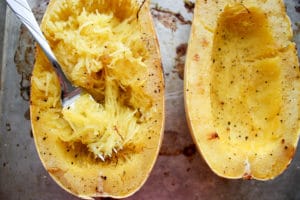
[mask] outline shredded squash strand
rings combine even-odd
[[[147,121],[146,114],[151,107],[152,103],[150,96],[145,93],[143,86],[147,80],[148,69],[144,61],[147,57],[147,51],[143,43],[137,20],[134,15],[130,17],[121,18],[111,11],[88,10],[84,8],[79,11],[73,9],[75,13],[64,13],[63,10],[76,5],[81,1],[75,1],[71,4],[62,4],[65,8],[58,12],[47,23],[45,27],[45,35],[52,45],[56,55],[63,68],[70,80],[76,85],[86,89],[93,97],[87,94],[81,95],[72,106],[62,109],[63,117],[71,127],[72,131],[62,131],[59,137],[65,142],[73,143],[79,142],[87,146],[88,150],[100,158],[112,155],[113,151],[121,150],[139,131],[140,123]],[[51,86],[49,82],[50,78],[47,74],[46,83],[37,83],[38,87],[42,88],[46,87],[45,91],[47,96]]]

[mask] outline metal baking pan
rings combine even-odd
[[[252,180],[229,180],[218,177],[212,172],[196,150],[189,133],[185,117],[183,99],[183,75],[185,56],[193,12],[193,1],[179,0],[153,0],[151,4],[151,10],[154,20],[160,44],[166,81],[166,121],[164,141],[156,164],[149,178],[143,187],[138,192],[128,199],[173,199],[211,199],[240,199],[287,200],[300,199],[300,147],[298,150],[292,163],[284,173],[274,180],[264,182]],[[2,0],[0,4],[0,60],[1,64],[0,103],[0,200],[35,200],[39,199],[46,200],[73,200],[78,199],[62,190],[48,175],[41,163],[36,152],[32,136],[29,115],[29,98],[30,76],[34,60],[34,42],[29,34]],[[287,11],[293,23],[294,39],[300,48],[300,0],[286,0]],[[48,0],[30,0],[29,2],[36,16],[40,20],[47,5]]]

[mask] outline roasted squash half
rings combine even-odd
[[[219,176],[234,179],[239,178],[265,180],[272,179],[282,173],[287,167],[293,158],[299,137],[300,107],[300,76],[299,65],[295,45],[292,41],[291,23],[285,11],[284,3],[280,0],[245,0],[241,1],[225,0],[211,1],[197,0],[187,54],[185,73],[185,106],[191,134],[204,159],[212,170]]]
[[[121,198],[129,196],[138,190],[147,179],[156,160],[162,140],[164,121],[164,81],[158,44],[149,8],[149,1],[121,0],[51,0],[45,13],[41,24],[41,28],[63,69],[66,75],[74,85],[84,88],[84,92],[70,107],[62,108],[60,97],[61,93],[58,77],[41,50],[37,47],[36,60],[31,81],[31,120],[36,147],[41,160],[45,168],[56,182],[67,191],[81,198],[88,199],[95,197],[108,197]]]

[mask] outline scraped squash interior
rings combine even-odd
[[[290,31],[289,22],[282,10],[280,1],[276,6],[268,2],[262,3],[246,1],[242,3],[231,4],[227,1],[213,2],[207,2],[199,0],[198,14],[194,19],[195,26],[192,30],[192,34],[188,54],[188,58],[185,75],[186,75],[185,89],[186,106],[193,136],[202,154],[209,165],[218,175],[229,178],[252,178],[264,180],[272,178],[284,171],[294,154],[299,135],[299,66],[296,55],[294,43],[290,42]],[[202,20],[210,13],[215,13],[208,22]],[[200,60],[193,59],[195,54],[203,55]],[[205,45],[194,46],[193,44],[206,44],[201,41],[210,41]]]
[[[281,138],[280,120],[282,120],[282,88],[282,73],[280,67],[280,60],[278,56],[279,52],[277,48],[266,18],[259,8],[250,8],[247,10],[242,7],[233,7],[226,10],[220,17],[219,24],[216,31],[212,56],[213,62],[211,75],[212,75],[211,93],[212,105],[212,111],[216,129],[220,137],[234,145],[242,151],[249,152],[254,152],[260,149],[269,148],[268,145],[273,145],[273,143],[268,141]]]
[[[117,197],[129,195],[139,187],[145,180],[152,166],[157,155],[161,139],[161,133],[163,121],[163,83],[157,46],[150,16],[147,9],[147,2],[142,9],[136,1],[127,0],[113,1],[87,1],[83,0],[67,1],[58,1],[52,0],[43,19],[41,27],[66,75],[74,85],[81,87],[85,90],[77,100],[69,106],[62,108],[60,97],[60,88],[57,76],[42,52],[38,49],[36,61],[32,79],[31,112],[34,134],[41,159],[47,169],[63,187],[75,194],[86,196],[113,196]]]

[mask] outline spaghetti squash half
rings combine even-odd
[[[275,178],[285,170],[293,158],[299,137],[300,119],[300,76],[299,65],[295,45],[291,40],[292,34],[290,21],[285,11],[284,5],[281,0],[270,1],[252,0],[235,1],[227,0],[212,1],[198,0],[196,4],[195,13],[188,50],[185,72],[185,106],[191,132],[195,142],[204,158],[210,167],[217,175],[227,178],[238,178],[266,180]]]
[[[41,23],[42,30],[64,71],[66,75],[74,85],[83,88],[85,92],[70,106],[62,108],[60,97],[61,93],[58,78],[42,51],[37,47],[36,60],[31,82],[31,119],[35,143],[43,165],[56,182],[67,191],[81,198],[90,199],[94,197],[108,197],[121,198],[131,195],[141,187],[148,177],[157,157],[162,139],[164,120],[164,82],[158,45],[149,8],[149,1],[119,0],[51,0]]]

